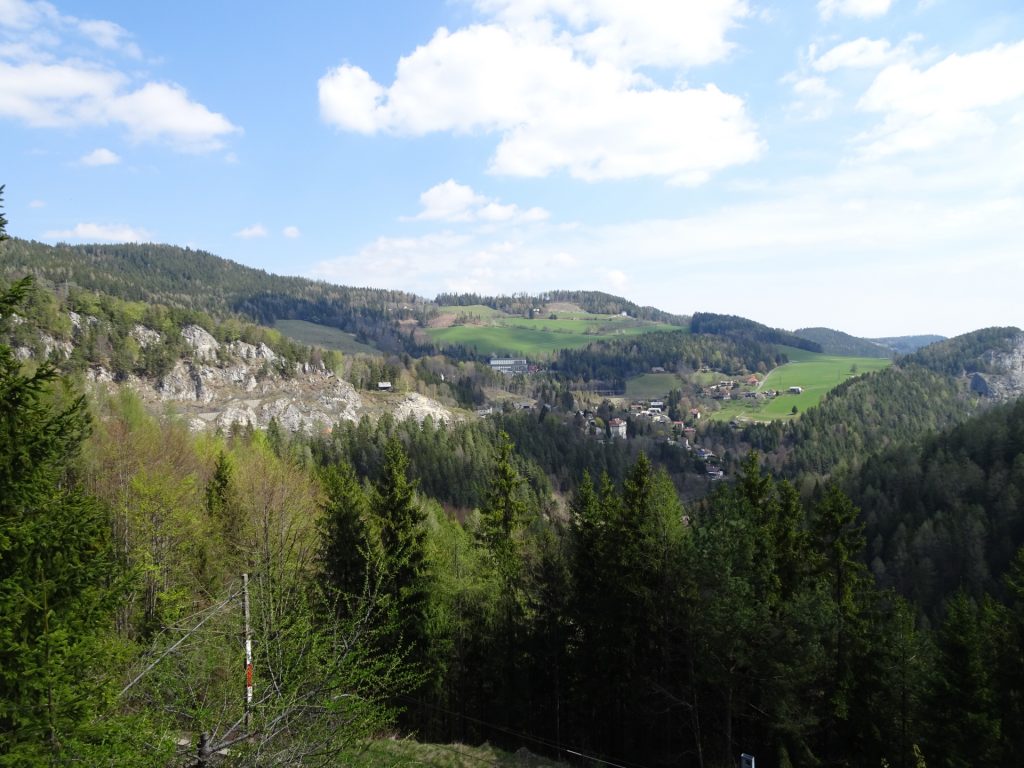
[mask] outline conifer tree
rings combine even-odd
[[[384,449],[384,461],[380,475],[370,500],[371,517],[376,527],[376,537],[382,571],[382,586],[391,599],[402,633],[402,641],[422,653],[425,636],[425,612],[427,600],[427,578],[425,558],[425,515],[415,496],[415,488],[407,476],[408,458],[398,438],[391,438]]]
[[[8,222],[3,213],[3,196],[5,185],[0,185],[0,242],[8,239],[6,228]]]
[[[323,518],[321,522],[321,562],[327,582],[336,590],[340,608],[347,610],[351,608],[351,602],[369,589],[372,576],[368,571],[370,541],[366,524],[368,505],[366,494],[352,466],[345,461],[326,469],[321,475],[326,499],[322,504]]]
[[[109,622],[117,595],[117,571],[110,546],[108,519],[100,503],[77,490],[67,476],[89,425],[84,399],[62,391],[54,366],[45,363],[32,374],[24,374],[9,348],[0,344],[0,765],[28,765],[65,758],[100,704],[105,679],[98,672],[98,639]],[[26,278],[0,293],[0,316],[6,316],[24,299],[32,283]]]

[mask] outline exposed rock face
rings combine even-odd
[[[65,358],[70,356],[74,348],[71,342],[67,341],[60,341],[49,335],[44,333],[39,336],[43,346],[43,353],[47,358],[55,351],[59,352]]]
[[[180,361],[156,384],[141,382],[135,387],[145,399],[179,403],[190,413],[197,412],[191,424],[229,428],[234,424],[264,428],[274,419],[284,428],[291,431],[308,430],[318,425],[329,426],[341,420],[358,421],[363,405],[362,399],[350,384],[323,370],[287,378],[274,371],[266,372],[262,364],[273,351],[245,344],[252,355],[249,360],[217,365],[206,361]]]
[[[146,327],[140,324],[136,324],[130,333],[133,339],[138,343],[140,347],[144,349],[150,345],[159,343],[162,337],[160,333],[152,329]]]
[[[277,356],[266,344],[261,342],[259,345],[254,345],[240,341],[236,341],[225,345],[225,350],[232,355],[247,360],[253,360],[257,359],[264,360],[271,362],[277,360]]]
[[[982,356],[989,371],[995,371],[995,373],[973,374],[971,384],[972,390],[1000,400],[1012,400],[1024,395],[1024,333],[1016,337],[1013,348],[1008,352],[989,352]]]
[[[421,424],[428,415],[436,422],[449,423],[453,418],[451,412],[432,399],[418,393],[409,393],[400,401],[394,411],[395,420],[402,421],[411,417]]]
[[[321,364],[297,364],[291,369],[283,368],[281,358],[263,342],[256,345],[240,341],[221,344],[201,326],[189,325],[180,331],[192,354],[176,362],[168,373],[158,380],[129,375],[117,381],[111,371],[96,365],[86,372],[86,381],[97,386],[126,386],[136,391],[143,402],[155,411],[165,412],[169,406],[182,415],[194,431],[240,427],[266,428],[274,419],[284,431],[327,430],[340,421],[356,422],[365,415],[373,419],[389,411],[398,421],[413,417],[420,423],[428,416],[439,422],[450,422],[456,417],[437,401],[416,393],[404,395],[368,393],[364,396]],[[141,348],[161,341],[159,332],[138,324],[129,332]],[[41,333],[41,346],[48,355],[55,350],[69,356],[74,346]],[[96,322],[95,318],[69,313],[76,341],[87,326]],[[36,353],[25,346],[14,351],[21,359],[29,359]]]
[[[194,351],[195,356],[200,359],[215,359],[220,346],[214,337],[201,327],[196,325],[189,325],[182,329],[181,334],[185,341]]]

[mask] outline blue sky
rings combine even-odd
[[[307,275],[345,284],[400,288],[431,297],[444,290],[501,293],[569,288],[604,290],[675,312],[713,311],[738,314],[779,327],[828,326],[867,336],[925,333],[952,335],[988,325],[1024,325],[1024,8],[1018,0],[827,0],[800,2],[741,0],[478,0],[259,4],[232,1],[167,3],[0,0],[0,175],[11,234],[51,242],[151,241],[188,245],[277,273]]]

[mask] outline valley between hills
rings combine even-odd
[[[958,337],[859,339],[832,329],[781,330],[739,317],[702,312],[683,317],[596,291],[554,291],[538,296],[416,295],[270,275],[199,251],[159,245],[66,246],[11,239],[2,244],[3,473],[0,655],[3,661],[0,755],[28,765],[51,751],[92,764],[548,764],[543,761],[727,765],[738,743],[792,766],[844,759],[875,765],[955,753],[974,765],[1014,753],[1018,718],[1024,563],[1024,332],[990,327]],[[243,589],[252,606],[254,725],[242,727],[238,675],[238,602]],[[966,707],[974,718],[970,738],[953,733]]]

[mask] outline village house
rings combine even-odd
[[[611,436],[625,439],[627,436],[627,423],[623,420],[619,418],[612,418],[608,423]]]
[[[503,358],[497,357],[490,360],[490,365],[493,370],[510,375],[521,374],[529,372],[529,366],[526,358]]]

